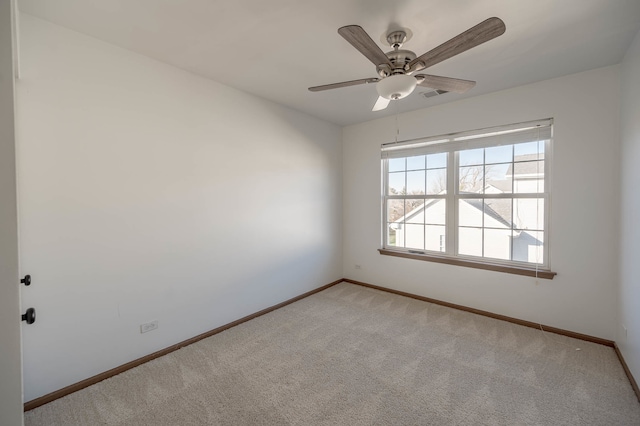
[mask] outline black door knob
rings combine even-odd
[[[29,324],[33,324],[35,322],[36,318],[36,312],[34,308],[28,308],[26,312],[26,313],[21,316],[22,321],[26,321],[28,325]]]
[[[31,277],[30,275],[26,275],[19,281],[22,283],[26,286],[29,286],[31,283]]]

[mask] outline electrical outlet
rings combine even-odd
[[[140,325],[140,333],[145,333],[154,330],[158,328],[158,320],[154,320],[154,321],[146,323]]]
[[[362,269],[361,265],[357,264],[353,266],[356,268],[354,269]]]

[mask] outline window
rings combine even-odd
[[[549,156],[552,138],[552,119],[404,142],[386,144],[382,146],[383,193],[383,251],[394,251],[393,255],[406,254],[424,256],[425,260],[450,259],[469,262],[469,266],[479,264],[513,267],[530,271],[549,271],[548,223],[549,209]]]

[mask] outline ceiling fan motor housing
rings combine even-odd
[[[402,74],[406,74],[406,67],[412,60],[416,58],[416,54],[414,52],[407,50],[396,50],[385,53],[388,58],[391,64],[390,68],[388,64],[382,64],[378,65],[377,70],[381,77],[386,77],[390,75]]]
[[[414,52],[407,50],[396,50],[385,53],[389,59],[395,69],[401,69],[403,72],[405,66],[414,59],[416,58],[416,54]]]

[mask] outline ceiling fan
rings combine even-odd
[[[406,30],[395,30],[387,34],[386,40],[394,50],[384,53],[363,28],[357,25],[350,25],[339,28],[338,33],[375,65],[379,77],[368,78],[312,87],[308,90],[315,92],[356,85],[375,83],[379,96],[372,110],[376,111],[385,109],[391,100],[401,99],[411,94],[417,85],[424,86],[444,92],[464,93],[475,86],[476,82],[472,81],[426,74],[415,74],[415,73],[468,50],[503,34],[506,29],[504,22],[500,18],[492,17],[471,28],[419,57],[412,51],[400,49],[408,38]]]

